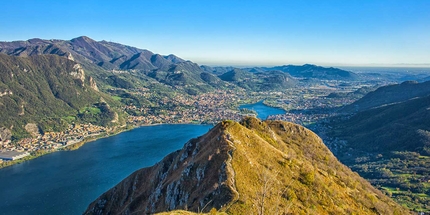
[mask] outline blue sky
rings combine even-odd
[[[430,65],[430,0],[401,1],[393,0],[284,0],[248,1],[232,0],[148,1],[144,0],[128,1],[75,0],[71,1],[31,0],[6,0],[2,2],[0,17],[0,41],[26,40],[31,38],[54,39],[63,39],[67,40],[84,35],[97,40],[105,40],[130,45],[166,55],[171,53],[200,64],[217,65],[274,65],[311,63],[320,65],[345,66]]]

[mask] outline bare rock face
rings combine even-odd
[[[68,53],[66,54],[67,58],[68,59],[72,61],[76,61],[75,60],[71,53]]]
[[[34,137],[40,135],[40,130],[38,126],[36,125],[38,124],[32,123],[27,123],[25,126],[25,130],[29,133]]]
[[[150,214],[178,210],[186,210],[194,212],[208,212],[213,208],[229,214],[405,214],[409,212],[384,195],[337,160],[317,135],[302,126],[280,121],[261,121],[255,118],[246,118],[242,122],[226,121],[218,124],[205,135],[187,142],[182,149],[170,154],[154,166],[138,170],[90,204],[84,214]]]
[[[89,79],[90,87],[96,91],[99,91],[97,84],[94,79],[90,76]]]
[[[71,71],[69,74],[75,78],[73,79],[79,79],[81,82],[83,87],[84,85],[85,77],[85,73],[81,65],[79,64],[75,64],[73,67],[74,71]]]
[[[4,127],[0,127],[0,141],[4,141],[12,139],[11,138],[12,134],[10,130]]]
[[[118,113],[117,112],[113,112],[113,116],[111,122],[113,123],[117,123],[119,119]]]
[[[0,97],[9,95],[13,95],[13,92],[9,90],[6,90],[3,92],[0,91]]]
[[[233,172],[231,166],[231,152],[233,149],[227,141],[219,141],[218,134],[220,127],[212,129],[207,135],[198,139],[193,139],[186,143],[183,149],[175,152],[167,156],[161,161],[154,166],[137,171],[95,201],[90,205],[86,214],[118,214],[139,211],[143,214],[159,212],[168,210],[181,209],[196,211],[205,207],[210,208],[214,207],[219,208],[227,206],[229,202],[236,200],[238,195],[234,185],[234,181]],[[214,144],[206,144],[210,142]]]

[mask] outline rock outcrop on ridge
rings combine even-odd
[[[232,121],[223,121],[201,137],[193,139],[186,143],[182,149],[170,154],[152,167],[144,168],[135,172],[90,204],[85,214],[150,214],[178,210],[185,210],[195,212],[207,212],[214,208],[228,214],[408,214],[409,212],[373,187],[367,182],[338,161],[323,143],[319,137],[309,130],[296,124],[280,121],[261,121],[255,118],[245,118],[240,123]]]

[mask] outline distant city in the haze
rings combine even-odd
[[[0,214],[26,215],[31,214],[209,214],[214,215],[237,214],[430,214],[430,39],[430,2],[425,0],[407,1],[396,0],[364,1],[286,1],[282,0],[254,1],[120,1],[14,1],[2,1],[0,50]]]

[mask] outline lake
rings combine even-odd
[[[118,183],[133,172],[143,167],[151,166],[168,154],[182,147],[190,139],[206,133],[212,126],[208,125],[158,125],[156,126],[145,126],[110,137],[87,143],[77,150],[73,151],[62,151],[49,154],[23,163],[0,169],[0,214],[12,214],[16,215],[39,214],[82,214],[90,203],[103,193]]]
[[[263,101],[260,101],[260,102],[252,104],[245,104],[240,106],[239,108],[244,108],[248,109],[253,110],[258,114],[257,116],[259,119],[266,120],[269,115],[285,114],[286,112],[285,110],[278,108],[271,107],[264,104]]]
[[[209,125],[167,125],[145,126],[110,137],[87,143],[77,150],[73,151],[62,151],[49,154],[23,163],[0,169],[0,214],[26,215],[31,214],[82,214],[90,203],[103,193],[118,183],[133,172],[141,168],[151,166],[173,151],[180,149],[190,139],[204,134],[213,126]],[[283,114],[284,110],[270,107],[260,102],[253,104],[247,104],[239,107],[255,110],[260,119],[266,119],[268,115]]]

